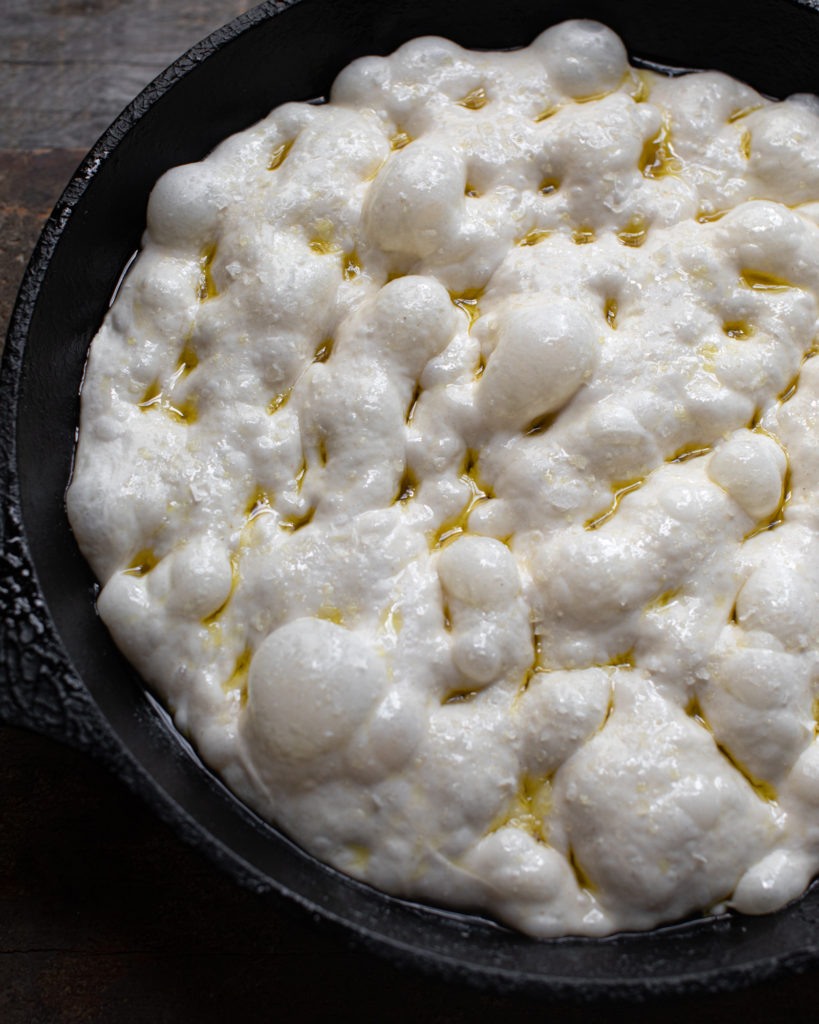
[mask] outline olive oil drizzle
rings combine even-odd
[[[159,560],[153,550],[149,548],[145,548],[137,553],[127,567],[123,570],[123,574],[140,578],[148,574],[151,570],[155,568]]]
[[[479,504],[491,498],[492,494],[490,489],[483,486],[479,477],[475,453],[467,449],[462,466],[460,477],[461,481],[467,485],[470,493],[465,504],[458,514],[446,520],[435,530],[428,534],[430,550],[437,550],[464,533],[468,532],[468,520],[473,509]]]
[[[591,894],[598,890],[578,860],[574,847],[570,846],[568,851],[567,858],[569,864],[575,876],[579,888]]]
[[[476,689],[470,689],[463,688],[450,691],[442,700],[442,705],[448,705],[462,703],[467,703],[473,700],[480,692]]]
[[[682,463],[709,454],[712,450],[712,446],[705,446],[697,444],[690,444],[681,448],[667,460],[670,463]]]
[[[324,363],[328,361],[332,353],[334,345],[334,340],[331,336],[322,340],[315,352],[313,358],[313,363]]]
[[[682,169],[682,163],[674,151],[672,143],[670,126],[664,121],[658,133],[645,143],[638,165],[640,171],[645,177],[655,179],[679,173]]]
[[[282,520],[280,525],[282,529],[290,532],[294,532],[309,524],[312,520],[315,513],[315,509],[311,507],[303,515],[293,515]]]
[[[407,503],[415,496],[418,486],[418,479],[411,469],[407,466],[404,471],[398,486],[398,493],[393,503]]]
[[[268,171],[274,171],[280,167],[287,157],[293,145],[294,139],[281,144],[274,149],[271,154],[271,158],[268,164]]]
[[[405,421],[407,425],[412,424],[417,408],[421,396],[422,390],[420,383],[416,383],[405,417]]]
[[[549,230],[532,228],[521,238],[517,242],[517,246],[533,246],[538,244],[548,238],[551,233]]]
[[[762,104],[754,104],[738,109],[730,114],[727,119],[727,123],[732,124],[739,120],[744,118],[756,111],[762,109]]]
[[[268,414],[273,414],[283,407],[288,401],[292,392],[292,388],[278,394],[273,397],[268,404],[267,409]]]
[[[543,109],[543,110],[534,117],[535,123],[540,123],[554,116],[561,108],[561,104],[553,104]]]
[[[391,149],[395,151],[403,148],[409,144],[412,140],[408,133],[399,129],[395,133],[390,140]]]
[[[216,244],[206,248],[201,254],[199,263],[200,269],[200,274],[197,294],[199,301],[203,303],[218,296],[218,291],[215,285],[212,274],[212,268],[216,253]]]
[[[774,786],[768,782],[753,775],[735,756],[727,747],[718,740],[702,708],[698,698],[695,694],[689,701],[685,709],[686,713],[710,733],[719,752],[744,778],[759,797],[767,802],[772,803],[777,801],[778,795]]]
[[[361,275],[363,269],[357,251],[353,250],[343,255],[342,260],[343,267],[342,272],[345,281],[353,281]]]
[[[744,158],[748,161],[751,157],[751,149],[752,139],[751,132],[747,129],[742,132],[740,139],[740,150]]]
[[[725,335],[736,340],[744,340],[750,338],[754,333],[754,328],[746,321],[728,321],[723,324],[722,330]]]
[[[783,391],[778,397],[779,403],[782,404],[790,400],[797,393],[802,369],[807,361],[815,357],[819,351],[816,346],[816,341],[812,346],[804,352],[801,358],[799,370]]]
[[[188,342],[180,355],[177,366],[169,380],[166,388],[162,387],[157,377],[148,386],[137,406],[143,411],[158,409],[185,423],[194,423],[198,416],[198,397],[193,393],[189,393],[183,400],[174,400],[172,393],[178,382],[188,376],[198,365],[199,359]]]
[[[714,211],[701,210],[696,217],[697,223],[705,224],[715,222],[723,218],[729,210],[712,210]]]
[[[248,500],[245,511],[245,515],[248,523],[261,515],[272,511],[272,500],[268,493],[258,486]]]
[[[478,303],[483,294],[483,289],[477,288],[472,288],[459,293],[450,293],[451,300],[467,317],[470,329],[479,318],[481,314],[480,308]]]
[[[488,97],[485,89],[482,85],[472,90],[462,98],[456,101],[457,105],[470,110],[476,111],[483,108],[488,103]]]
[[[626,483],[621,484],[617,483],[612,484],[613,497],[610,505],[602,514],[594,517],[586,521],[584,528],[589,531],[597,529],[610,520],[616,513],[623,498],[627,495],[639,489],[645,482],[645,477],[641,479]]]
[[[646,239],[647,235],[647,226],[643,217],[639,216],[635,216],[621,231],[617,232],[617,237],[621,244],[634,248],[642,246]]]
[[[230,558],[231,572],[231,585],[228,595],[219,607],[216,608],[213,612],[202,618],[201,623],[208,627],[217,627],[219,619],[230,602],[239,584],[240,578],[237,555],[233,554]]]
[[[548,843],[549,830],[548,825],[548,816],[553,806],[552,779],[551,775],[540,777],[523,774],[518,780],[518,786],[507,806],[491,824],[488,833],[492,833],[503,827],[511,827],[520,829],[539,842]]]
[[[222,688],[225,693],[230,693],[235,691],[239,692],[241,707],[245,706],[247,702],[249,669],[252,657],[252,652],[250,648],[245,648],[237,657],[232,673],[228,679],[222,684]]]
[[[755,526],[743,539],[747,541],[761,533],[775,529],[785,523],[786,509],[792,495],[790,462],[788,461],[785,471],[780,500],[773,513]]]
[[[740,280],[743,285],[754,290],[771,291],[782,291],[795,286],[783,279],[771,274],[747,268],[741,271]]]

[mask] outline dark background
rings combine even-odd
[[[519,1021],[548,1017],[561,1023],[623,1019],[639,1022],[811,1021],[819,1019],[815,1005],[819,968],[744,992],[648,1005],[584,1009],[484,994],[395,969],[368,954],[350,949],[343,938],[290,909],[243,891],[187,847],[91,759],[26,732],[0,726],[0,1023],[11,1024],[50,1022],[193,1022],[339,1019],[460,1022],[483,1018]],[[4,333],[19,282],[42,223],[82,156],[122,107],[169,62],[210,31],[252,6],[237,0],[0,0],[0,324]]]

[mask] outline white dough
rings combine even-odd
[[[815,711],[819,676],[819,357],[819,101],[803,95],[778,104],[718,72],[668,78],[629,67],[622,41],[599,23],[557,24],[519,52],[473,53],[443,39],[414,39],[389,56],[359,59],[341,73],[326,104],[287,104],[219,146],[204,162],[171,169],[153,189],[143,246],[90,350],[69,515],[78,540],[102,583],[98,609],[118,644],[165,701],[205,759],[247,803],[327,863],[399,896],[486,911],[536,937],[643,929],[728,903],[747,913],[769,912],[798,895],[819,868],[819,751]]]

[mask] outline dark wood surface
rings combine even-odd
[[[299,1020],[423,1021],[536,1020],[544,1016],[563,1023],[623,1019],[639,1022],[809,1021],[819,1019],[815,1006],[819,970],[733,995],[712,996],[644,1007],[581,1009],[484,994],[398,970],[348,946],[344,939],[294,912],[243,891],[185,845],[130,794],[89,759],[52,742],[13,728],[0,727],[0,1020],[1,1024],[176,1022]],[[250,5],[236,0],[51,0],[0,0],[0,323],[4,331],[16,290],[41,224],[86,149],[132,96],[182,50]]]

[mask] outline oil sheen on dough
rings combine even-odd
[[[800,893],[819,866],[819,752],[814,714],[819,672],[819,359],[815,355],[819,290],[819,104],[801,95],[776,104],[719,72],[669,78],[630,68],[620,39],[598,23],[558,24],[520,52],[472,53],[441,39],[412,40],[388,58],[363,58],[341,72],[327,104],[288,104],[222,144],[203,162],[170,170],[152,191],[143,248],[90,350],[69,513],[80,544],[103,584],[98,610],[121,648],[168,704],[178,725],[237,794],[321,859],[392,894],[487,912],[537,937],[642,929],[727,904],[749,913],[772,911]]]

